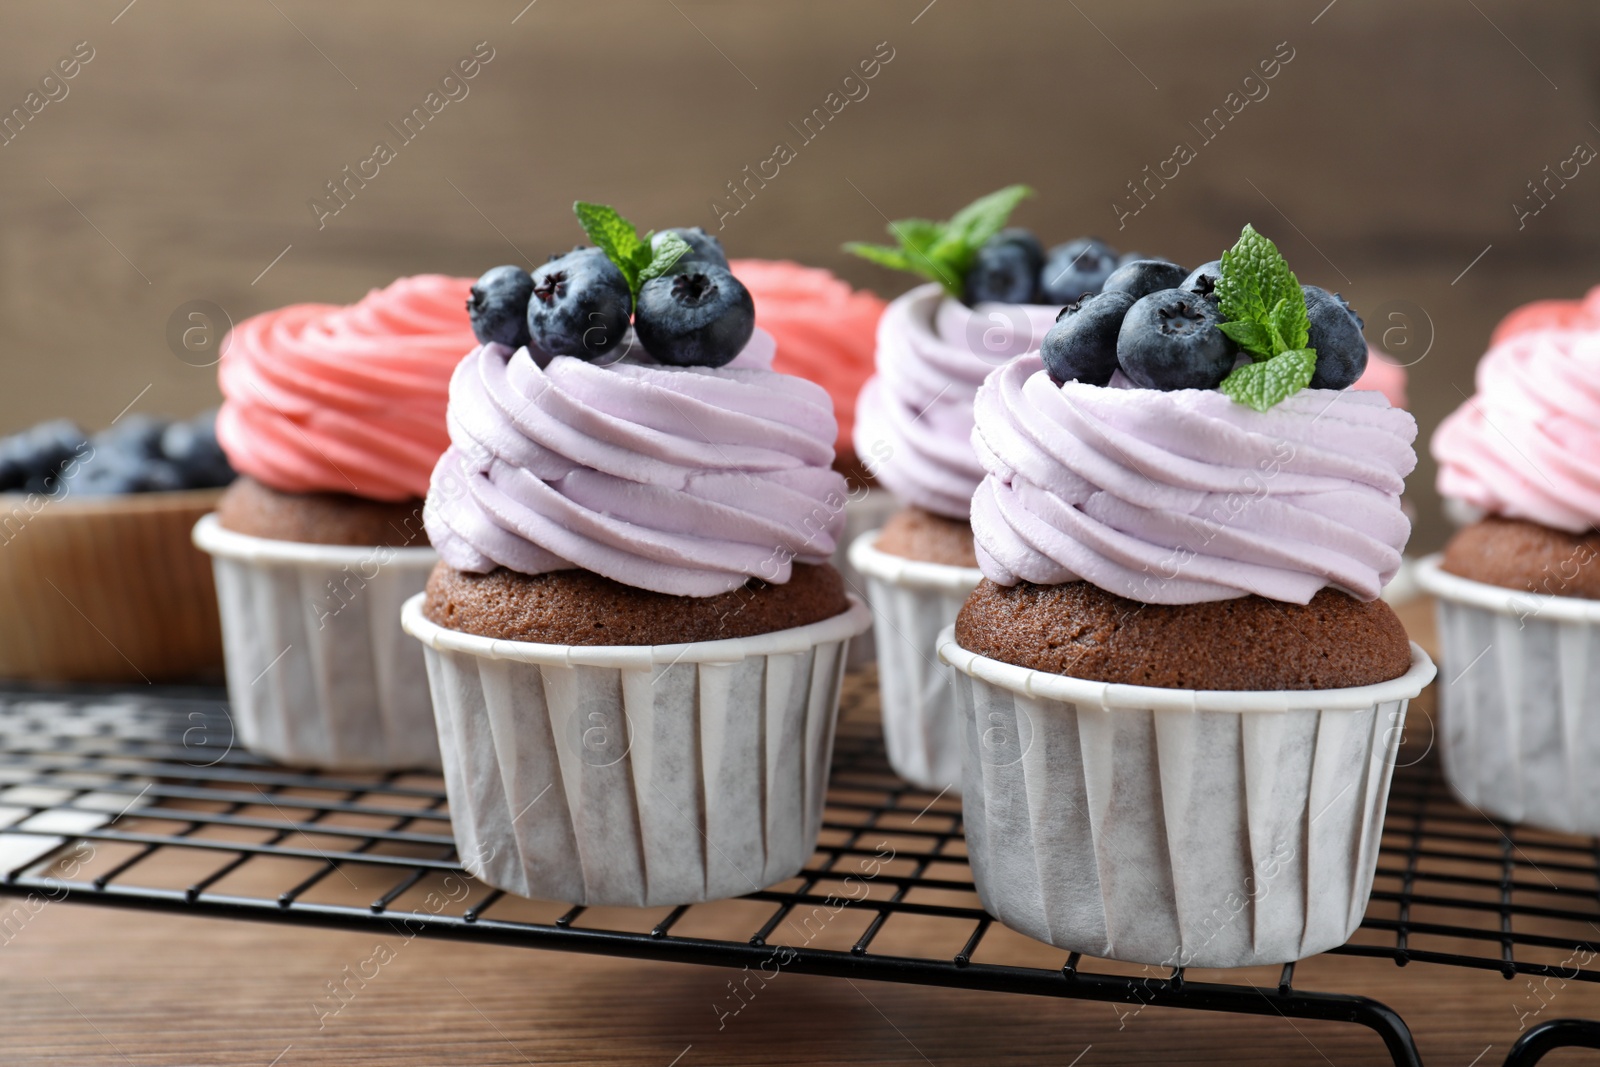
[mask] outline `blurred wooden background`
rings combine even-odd
[[[1040,191],[1018,216],[1051,243],[1084,233],[1191,263],[1211,258],[1250,220],[1278,241],[1303,279],[1343,291],[1369,319],[1369,335],[1414,360],[1411,394],[1424,435],[1472,389],[1471,370],[1497,317],[1532,297],[1578,295],[1600,277],[1600,174],[1584,169],[1520,224],[1515,207],[1581,143],[1600,145],[1596,66],[1600,9],[1574,0],[1533,5],[1491,0],[1156,3],[895,0],[872,4],[507,0],[448,4],[66,0],[0,10],[0,113],[10,113],[83,40],[94,55],[0,150],[0,431],[61,413],[101,427],[137,398],[138,410],[179,415],[215,401],[214,371],[176,358],[167,341],[168,318],[190,300],[211,300],[235,319],[294,300],[348,301],[400,274],[431,270],[464,274],[569,246],[581,236],[567,208],[576,196],[614,203],[643,226],[716,223],[728,185],[789,141],[797,154],[719,233],[733,254],[803,259],[891,295],[905,282],[840,254],[842,240],[876,237],[886,216],[943,215],[980,192],[1021,179]],[[408,144],[390,132],[481,41],[494,57]],[[384,139],[397,155],[320,229],[308,202]],[[842,83],[884,41],[894,57],[809,144],[792,129]],[[1197,154],[1119,233],[1115,206],[1183,141]],[[1415,547],[1431,549],[1445,536],[1426,455],[1411,487],[1420,515]],[[1194,129],[1233,93],[1256,95],[1208,142]],[[1265,86],[1244,81],[1263,59],[1293,54]]]

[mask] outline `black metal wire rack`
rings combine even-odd
[[[237,748],[221,691],[50,692],[0,689],[0,894],[48,893],[50,898],[241,919],[356,929],[384,928],[419,935],[740,968],[797,972],[1119,1003],[1350,1022],[1376,1030],[1395,1064],[1421,1064],[1412,1034],[1399,1014],[1369,997],[1298,990],[1289,964],[1274,985],[1228,984],[1061,954],[1001,928],[978,904],[967,865],[957,798],[920,792],[894,777],[882,758],[871,678],[849,678],[823,832],[814,860],[792,881],[730,902],[660,909],[591,909],[524,900],[476,883],[457,863],[442,781],[428,774],[350,775],[299,772],[266,763]],[[1373,898],[1361,931],[1336,953],[1404,964],[1439,964],[1570,982],[1600,982],[1600,843],[1496,824],[1451,798],[1425,759],[1396,773]],[[1600,1048],[1600,1022],[1559,1018],[1525,1029],[1504,1063],[1529,1064],[1564,1045]]]

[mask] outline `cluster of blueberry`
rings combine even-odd
[[[651,236],[651,248],[657,249],[673,234],[689,247],[665,274],[642,282],[635,299],[620,267],[601,248],[580,246],[568,253],[552,255],[548,262],[530,273],[517,266],[499,266],[487,272],[473,285],[467,308],[475,334],[482,343],[496,342],[516,349],[527,345],[551,356],[562,355],[593,361],[609,355],[625,342],[630,321],[639,343],[656,363],[674,366],[720,367],[737,357],[754,330],[755,312],[752,296],[731,272],[719,241],[699,227],[664,230]]]
[[[1084,270],[1073,274],[1074,286],[1098,282],[1072,298],[1042,342],[1041,355],[1051,377],[1058,383],[1073,380],[1104,386],[1118,369],[1137,387],[1161,390],[1217,388],[1234,367],[1241,351],[1218,326],[1223,320],[1216,291],[1222,261],[1212,261],[1190,271],[1165,259],[1125,259],[1098,278]],[[1316,364],[1310,388],[1343,389],[1353,384],[1365,369],[1368,353],[1361,319],[1339,295],[1312,285],[1302,286],[1309,323],[1308,347],[1316,350]],[[1102,267],[1115,258],[1110,248],[1092,241],[1096,247],[1082,257]]]
[[[136,414],[125,417],[110,428],[90,436],[68,419],[51,420],[0,440],[0,491],[38,493],[52,496],[73,495],[96,496],[221,487],[236,477],[216,439],[214,409],[188,420],[169,421]]]
[[[1038,239],[1027,228],[1003,228],[979,248],[964,279],[963,296],[968,306],[983,302],[1068,304],[1100,291],[1109,276],[1122,265],[1147,258],[1139,253],[1120,254],[1099,239],[1084,237],[1056,245],[1046,253]]]

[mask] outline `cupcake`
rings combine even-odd
[[[785,261],[733,260],[729,267],[750,292],[763,328],[776,342],[773,370],[809,379],[829,391],[839,428],[833,468],[846,476],[849,486],[844,528],[833,562],[850,589],[864,596],[865,581],[848,562],[847,547],[857,535],[881,526],[896,507],[893,496],[879,487],[855,451],[853,434],[858,393],[872,372],[875,335],[886,304],[876,294],[854,289],[830,272]],[[851,644],[850,665],[854,667],[876,658],[870,630]]]
[[[348,307],[302,304],[255,316],[236,326],[218,368],[225,401],[217,419],[217,438],[240,477],[194,530],[194,542],[212,556],[221,611],[228,687],[241,738],[249,748],[284,762],[311,766],[373,769],[439,765],[422,653],[399,629],[400,605],[422,588],[437,557],[427,541],[420,510],[433,466],[448,444],[445,413],[450,373],[476,342],[466,311],[470,280],[425,275],[401,279]]]
[[[512,893],[590,905],[675,905],[749,893],[793,876],[811,856],[819,830],[846,645],[870,620],[829,562],[842,524],[846,479],[832,468],[837,428],[829,395],[821,386],[772,370],[775,342],[757,327],[753,302],[712,243],[691,230],[641,236],[611,209],[579,202],[578,216],[600,248],[579,249],[497,289],[496,318],[508,327],[463,360],[450,385],[450,446],[434,470],[424,518],[442,562],[404,612],[404,625],[425,647],[457,849],[472,874]]]
[[[0,624],[0,677],[107,682],[189,682],[215,679],[223,659],[211,565],[189,540],[195,521],[215,507],[220,491],[234,476],[215,441],[213,412],[176,422],[124,411],[109,427],[91,436],[67,419],[54,419],[0,440],[0,597],[11,607]]]
[[[854,537],[850,560],[865,578],[874,616],[884,733],[890,761],[899,775],[927,789],[944,790],[959,787],[963,733],[947,669],[937,658],[936,639],[980,579],[969,520],[972,496],[985,474],[971,445],[974,394],[989,373],[1010,358],[1035,349],[1063,306],[1099,289],[1118,264],[1117,254],[1102,242],[1084,238],[1045,251],[1031,232],[1004,225],[1028,188],[1014,185],[980,199],[944,223],[905,219],[887,227],[900,246],[852,245],[847,248],[873,261],[930,279],[889,304],[878,326],[876,372],[861,391],[854,437],[857,454],[902,506],[879,529]]]
[[[1432,440],[1440,492],[1450,510],[1477,518],[1454,536],[1441,555],[1422,560],[1418,581],[1437,598],[1441,649],[1452,676],[1442,691],[1442,754],[1447,781],[1464,800],[1497,818],[1582,834],[1600,833],[1600,790],[1592,781],[1590,758],[1600,753],[1600,727],[1588,710],[1596,680],[1590,673],[1596,654],[1594,622],[1600,619],[1600,479],[1590,453],[1600,421],[1600,393],[1592,383],[1600,358],[1600,288],[1583,300],[1532,304],[1508,315],[1476,371],[1476,394],[1442,422]]]
[[[1397,568],[1410,526],[1398,503],[1414,463],[1415,421],[1376,392],[1351,390],[1367,354],[1352,312],[1296,280],[1270,242],[1247,226],[1235,248],[1171,289],[1107,289],[1066,312],[1036,355],[1010,361],[979,390],[973,443],[986,471],[971,518],[982,581],[941,638],[941,656],[953,665],[966,733],[963,796],[970,862],[982,904],[1006,925],[1073,952],[1162,966],[1238,966],[1292,961],[1343,943],[1361,920],[1370,891],[1387,793],[1407,703],[1431,678],[1434,668],[1378,594]]]

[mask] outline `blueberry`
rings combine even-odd
[[[1139,387],[1164,390],[1207,389],[1217,387],[1232,369],[1237,353],[1236,347],[1216,325],[1222,320],[1215,302],[1176,288],[1145,295],[1129,307],[1118,336],[1117,349],[1119,365],[1126,376]]]
[[[161,456],[178,471],[186,488],[213,488],[229,484],[236,476],[217,440],[215,430],[215,410],[185,421],[177,421],[168,426],[161,439]]]
[[[701,227],[673,228],[657,232],[651,237],[652,250],[658,247],[663,236],[668,233],[674,234],[683,239],[690,247],[690,251],[678,262],[683,263],[694,262],[727,266],[727,258],[718,238],[708,233]]]
[[[721,367],[735,358],[751,338],[755,322],[754,301],[747,289],[723,266],[694,263],[684,269],[647,281],[640,291],[634,325],[644,349],[659,363],[677,366]]]
[[[1104,282],[1102,292],[1117,291],[1125,292],[1137,299],[1157,291],[1178,287],[1187,274],[1185,268],[1169,261],[1157,259],[1141,259],[1122,263]]]
[[[1057,384],[1073,379],[1094,385],[1106,385],[1118,367],[1117,345],[1120,330],[1126,313],[1136,300],[1125,292],[1109,291],[1087,297],[1065,307],[1042,341],[1041,353],[1046,369]]]
[[[502,265],[485,272],[472,286],[466,306],[473,331],[480,343],[498,343],[516,349],[526,346],[530,339],[528,324],[528,305],[533,289],[533,281],[528,272],[515,265]]]
[[[126,451],[97,450],[66,477],[66,488],[69,495],[86,496],[104,496],[178,490],[186,487],[183,475],[173,463],[160,458],[141,457]]]
[[[88,453],[90,446],[88,438],[76,424],[65,418],[39,424],[0,442],[0,489],[50,494],[56,491],[62,468],[76,457]]]
[[[1098,293],[1106,279],[1117,267],[1117,252],[1096,238],[1080,238],[1051,248],[1040,273],[1038,287],[1043,303],[1064,304],[1076,302],[1083,296]]]
[[[111,426],[93,436],[92,441],[96,452],[111,450],[139,459],[160,457],[162,437],[169,425],[169,421],[141,414],[131,414],[122,417]]]
[[[1216,284],[1221,272],[1221,260],[1213,260],[1194,269],[1176,288],[1207,297],[1215,295]]]
[[[545,352],[591,360],[610,352],[623,341],[629,322],[631,300],[628,285],[618,268],[600,250],[587,247],[555,258],[532,272],[533,290],[528,306],[528,326],[531,340]]]
[[[1031,232],[1020,228],[1007,228],[992,236],[980,247],[964,281],[965,301],[969,306],[984,302],[1025,303],[1033,301],[1043,258],[1043,248]]]
[[[1323,389],[1344,389],[1354,384],[1364,371],[1367,363],[1368,349],[1362,331],[1362,320],[1339,295],[1315,286],[1303,285],[1309,322],[1308,347],[1316,349],[1318,361],[1309,387]]]

